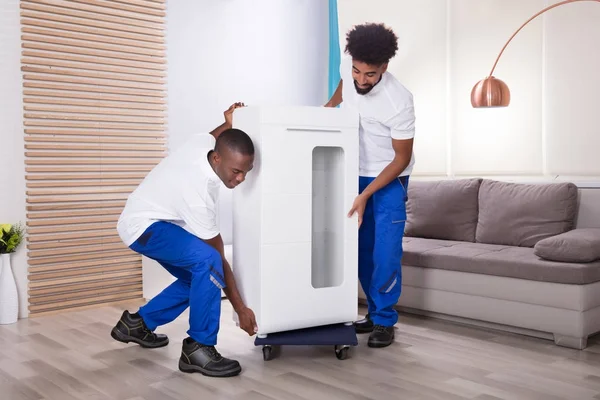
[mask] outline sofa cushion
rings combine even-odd
[[[433,181],[414,181],[409,184],[408,190],[406,236],[428,238],[474,242],[478,213],[478,193],[481,179],[463,179],[461,180]]]
[[[433,268],[530,280],[566,284],[587,284],[600,281],[600,261],[589,263],[569,263],[544,260],[536,256],[533,248],[462,242],[442,241],[434,241],[430,239],[416,238],[405,238],[403,245],[404,250],[402,264],[416,267]]]
[[[577,208],[577,187],[571,183],[535,184],[521,184],[488,180],[482,180],[479,192],[479,216],[476,233],[476,242],[514,246],[532,247],[540,240],[563,233],[572,229],[575,223]]]
[[[576,229],[539,241],[534,248],[534,253],[540,257],[548,260],[570,262],[590,262],[600,260],[600,229],[596,228],[588,228],[584,229]]]

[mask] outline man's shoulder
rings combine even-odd
[[[413,95],[411,91],[403,84],[390,72],[386,72],[387,76],[386,82],[384,87],[391,101],[397,105],[407,105],[412,104],[413,100]]]

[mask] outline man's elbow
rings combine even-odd
[[[409,152],[397,153],[396,154],[393,161],[399,171],[401,172],[405,170],[408,166],[410,163],[412,156],[412,151]]]

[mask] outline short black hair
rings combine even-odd
[[[398,38],[391,29],[380,23],[369,23],[356,26],[347,33],[347,42],[345,50],[353,59],[371,65],[375,65],[379,66],[386,63],[395,56],[398,46]]]
[[[254,151],[255,151],[253,143],[250,137],[243,131],[239,129],[231,128],[222,132],[218,137],[216,141],[214,151],[221,152],[225,148],[226,148],[232,151],[240,153],[244,155],[254,155]]]

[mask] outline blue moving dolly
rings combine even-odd
[[[267,361],[274,358],[273,346],[292,345],[333,345],[337,359],[343,360],[347,358],[350,346],[357,346],[358,342],[355,329],[352,323],[342,323],[274,333],[263,336],[259,335],[255,340],[255,345],[258,346],[262,345],[263,359]]]

